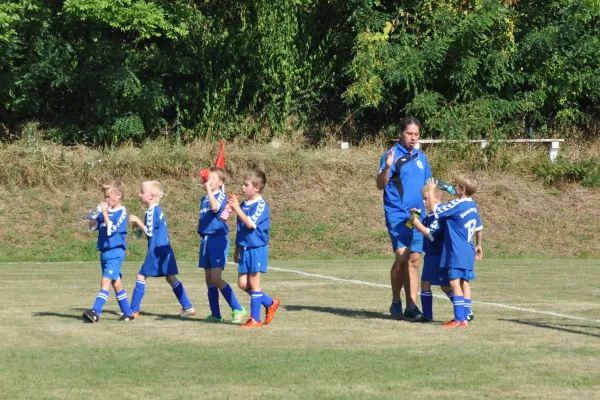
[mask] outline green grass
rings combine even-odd
[[[372,261],[274,261],[262,283],[266,292],[281,299],[282,305],[272,324],[260,330],[244,330],[229,324],[207,324],[198,320],[208,312],[203,274],[191,263],[180,263],[180,278],[199,313],[193,320],[182,320],[176,316],[180,307],[164,279],[149,280],[141,319],[126,324],[118,321],[116,301],[112,293],[99,324],[84,323],[79,315],[94,302],[99,283],[98,263],[28,263],[0,264],[0,278],[2,282],[0,320],[0,398],[88,399],[291,398],[303,399],[334,398],[512,398],[596,398],[600,387],[600,288],[597,284],[597,261],[587,260],[485,260],[477,265],[478,278],[473,285],[475,301],[497,303],[588,318],[582,321],[512,310],[486,304],[474,304],[475,319],[467,330],[445,330],[438,324],[412,324],[388,319],[390,289],[323,279],[275,270],[282,268],[388,285],[390,260]],[[439,322],[452,318],[451,306],[446,299],[434,298],[434,314]],[[130,297],[138,263],[126,263],[124,269],[125,283]],[[223,275],[235,285],[235,267],[229,266]],[[249,300],[237,288],[236,293],[245,306]]]

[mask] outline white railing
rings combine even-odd
[[[530,144],[537,143],[550,143],[549,151],[549,155],[550,161],[554,163],[557,159],[558,153],[560,147],[560,143],[565,141],[565,139],[509,139],[505,140],[499,140],[499,142],[510,143],[526,143]],[[421,144],[434,144],[443,143],[464,142],[459,140],[428,139],[421,139],[415,147],[419,149]],[[465,142],[476,143],[480,143],[480,148],[484,149],[490,141],[481,139],[479,140],[468,140]]]

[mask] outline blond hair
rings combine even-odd
[[[150,188],[151,193],[158,197],[158,199],[162,199],[164,197],[164,193],[161,182],[159,181],[144,181],[141,186],[146,186]]]
[[[211,172],[216,172],[219,178],[222,182],[225,182],[227,175],[226,171],[222,168],[213,166],[213,167],[208,168],[208,171]]]
[[[465,193],[467,196],[471,196],[476,193],[477,189],[477,185],[478,183],[476,179],[472,176],[463,175],[459,175],[456,180],[456,185],[464,188],[465,189]]]
[[[440,199],[443,199],[443,191],[437,186],[436,186],[434,191],[434,195]],[[426,185],[422,188],[421,192],[423,196],[425,196],[429,194],[429,187],[430,186]]]
[[[243,180],[246,181],[250,181],[254,186],[259,187],[259,193],[260,191],[261,193],[265,186],[267,181],[266,176],[264,172],[260,170],[252,170],[254,171],[250,171],[245,174]]]
[[[109,184],[106,184],[102,185],[103,194],[104,193],[108,192],[106,191],[115,192],[121,194],[122,199],[124,196],[124,186],[122,182],[118,181],[113,181]]]

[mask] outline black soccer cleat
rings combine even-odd
[[[133,321],[135,319],[133,315],[128,316],[128,315],[123,314],[119,319],[121,321]]]
[[[99,321],[99,315],[93,310],[88,310],[83,313],[83,317],[87,320],[93,323],[98,323]]]

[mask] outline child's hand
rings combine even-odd
[[[108,204],[105,200],[98,205],[101,207],[103,213],[108,211]]]
[[[411,215],[418,211],[420,209],[415,208],[411,208],[410,211]]]
[[[428,186],[429,190],[434,189],[437,187],[438,183],[439,182],[432,177],[431,177],[427,180],[426,185]]]
[[[211,175],[209,175],[205,183],[204,184],[207,192],[211,192],[212,190],[211,188],[213,176]]]
[[[130,215],[128,221],[129,219],[129,222],[137,224],[140,226],[143,226],[143,224],[140,219],[136,216],[134,215]]]
[[[386,155],[386,164],[389,169],[392,165],[394,161],[394,157],[395,153],[393,149],[391,151],[390,149]]]
[[[477,246],[475,249],[475,259],[478,260],[482,260],[483,258],[483,250],[481,246]]]
[[[237,213],[240,208],[239,205],[239,202],[237,198],[236,197],[232,197],[228,200],[227,204],[229,204]]]

